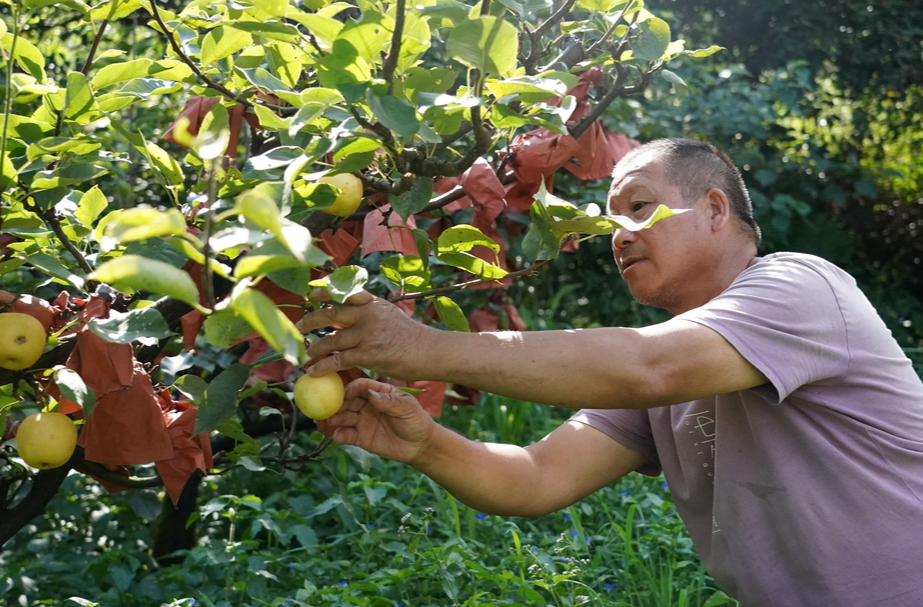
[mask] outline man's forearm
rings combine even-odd
[[[557,331],[478,333],[441,332],[438,345],[423,349],[416,364],[427,378],[455,383],[520,400],[570,408],[634,407],[643,405],[638,389],[645,379],[629,361],[637,360],[637,353],[632,353],[637,341],[628,329],[594,329],[581,331]]]
[[[418,459],[408,463],[444,488],[457,499],[468,506],[485,513],[509,516],[539,516],[555,510],[556,505],[545,504],[540,492],[540,468],[527,449],[513,445],[484,443],[469,440],[439,425],[430,445]]]

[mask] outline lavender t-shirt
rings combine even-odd
[[[638,472],[664,475],[705,567],[725,590],[747,607],[923,607],[923,385],[883,322],[847,273],[817,257],[783,252],[763,258],[740,275],[726,291],[705,305],[677,317],[715,329],[770,380],[757,388],[649,410],[581,410],[572,419],[589,424],[649,459]]]

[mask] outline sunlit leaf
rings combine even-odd
[[[463,311],[454,301],[447,297],[442,296],[434,299],[433,303],[439,317],[449,330],[457,331],[470,332],[470,327],[467,319]]]
[[[219,26],[209,31],[202,43],[201,60],[202,65],[208,66],[241,50],[252,43],[252,39],[249,33],[229,26]]]
[[[124,255],[115,259],[105,262],[90,276],[91,279],[110,284],[119,290],[132,291],[144,291],[159,295],[165,295],[196,306],[199,297],[198,290],[195,283],[187,273],[167,263],[132,255]]]
[[[514,26],[500,18],[491,16],[482,16],[462,23],[452,30],[446,42],[446,49],[450,56],[468,67],[478,69],[485,73],[503,75],[510,73],[516,67],[518,47],[518,32]]]
[[[364,287],[368,280],[368,271],[364,268],[357,266],[345,266],[339,268],[329,275],[323,278],[317,280],[311,281],[310,285],[314,287],[321,287],[325,288],[333,299],[342,304],[346,299],[355,294],[360,292]]]
[[[162,314],[155,308],[151,306],[123,313],[112,310],[108,318],[104,319],[97,319],[87,323],[88,329],[106,341],[121,344],[128,344],[137,341],[151,345],[156,343],[160,339],[168,337],[174,334],[164,320]]]
[[[183,214],[174,208],[166,211],[150,208],[137,207],[119,211],[115,218],[108,223],[104,232],[105,237],[111,238],[118,242],[123,243],[161,236],[185,234],[186,224]],[[103,244],[104,248],[110,249],[113,247]]]
[[[645,61],[659,61],[668,49],[671,39],[671,33],[670,28],[666,21],[656,17],[652,17],[638,24],[639,32],[638,37],[632,41],[631,46],[634,56]]]
[[[295,365],[303,363],[306,358],[305,352],[304,339],[293,323],[283,314],[269,297],[263,293],[252,288],[239,287],[232,293],[231,306],[233,310],[247,321],[266,341],[271,347],[282,355],[284,359]]]

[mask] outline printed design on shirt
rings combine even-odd
[[[713,467],[715,451],[715,438],[716,426],[713,412],[709,410],[686,413],[684,420],[684,426],[691,439],[689,443],[693,449],[693,453],[700,458],[702,465],[707,471],[707,475],[713,479]]]
[[[690,452],[714,484],[714,461],[715,457],[716,425],[714,412],[710,409],[688,412],[684,417],[682,426],[687,435],[687,443],[691,448]],[[721,531],[718,521],[712,517],[712,533],[717,533]]]

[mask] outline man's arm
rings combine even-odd
[[[570,505],[630,472],[645,462],[645,458],[597,430],[579,422],[567,422],[540,441],[527,447],[471,441],[434,422],[413,397],[391,386],[367,379],[360,379],[351,383],[347,390],[346,400],[339,413],[327,420],[328,429],[335,429],[334,440],[339,443],[356,445],[387,458],[405,462],[430,477],[466,505],[486,513],[510,516],[540,516]]]
[[[390,303],[362,292],[346,305],[328,308],[308,315],[298,324],[305,332],[326,326],[337,326],[343,329],[312,344],[307,352],[315,362],[312,375],[360,366],[403,380],[440,380],[463,385],[520,400],[570,408],[651,408],[754,387],[767,382],[766,378],[717,332],[691,321],[676,319],[645,328],[608,328],[556,331],[477,333],[439,331],[412,320]]]

